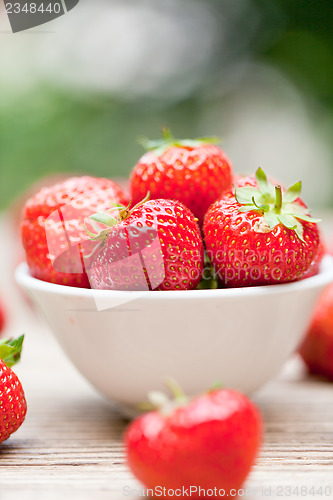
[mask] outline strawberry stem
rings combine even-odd
[[[280,212],[281,214],[282,202],[282,190],[281,185],[276,185],[275,188],[276,199],[275,206],[275,213],[279,214]]]
[[[138,408],[142,411],[146,411],[157,410],[165,416],[167,416],[178,407],[186,405],[188,403],[189,399],[185,394],[179,385],[174,379],[168,378],[165,382],[166,387],[169,389],[172,394],[171,400],[165,393],[158,391],[150,391],[148,395],[148,402],[138,404]]]
[[[186,399],[186,396],[184,392],[180,386],[177,381],[171,378],[168,378],[165,382],[166,387],[169,389],[174,399],[178,401]]]
[[[169,141],[174,138],[173,137],[171,131],[168,127],[164,126],[163,128],[162,126],[162,137],[167,141]]]

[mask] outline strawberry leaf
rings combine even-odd
[[[144,137],[138,139],[139,144],[141,144],[146,151],[153,151],[158,156],[160,156],[171,147],[186,147],[195,148],[201,146],[205,144],[217,144],[221,142],[220,138],[216,137],[202,137],[194,139],[178,139],[174,138],[169,129],[165,127],[162,130],[163,139],[154,140],[150,140]]]
[[[249,212],[255,210],[255,206],[254,208],[252,203],[251,205],[244,205],[238,208],[238,211],[241,212]]]
[[[295,213],[294,216],[295,218],[309,222],[316,223],[317,223],[321,222],[321,219],[312,218],[311,216]]]
[[[20,360],[22,348],[24,337],[24,335],[22,335],[15,339],[10,339],[4,340],[0,342],[0,357],[8,367],[12,367],[14,365]]]
[[[299,181],[287,189],[283,196],[285,204],[286,203],[291,203],[300,197],[302,184],[301,185],[301,181]]]
[[[295,219],[296,221],[296,226],[295,231],[300,240],[305,243],[304,236],[303,238],[304,230],[303,226],[301,222],[297,221],[297,219]]]
[[[297,222],[295,218],[291,215],[283,215],[281,214],[277,216],[279,220],[286,228],[291,229],[296,229],[297,225]]]
[[[91,216],[90,217],[91,220],[101,223],[109,227],[113,227],[119,221],[113,217],[106,212],[102,213],[97,213]]]
[[[253,204],[253,198],[260,195],[260,193],[257,188],[251,187],[244,187],[242,188],[236,189],[235,194],[236,200],[241,204]]]
[[[270,191],[269,186],[266,175],[262,168],[258,168],[256,172],[256,178],[259,189],[264,196],[270,194]]]
[[[258,188],[248,186],[240,188],[235,187],[235,196],[236,200],[241,206],[238,208],[239,212],[245,212],[254,211],[263,216],[268,226],[271,230],[279,224],[289,229],[294,231],[301,240],[304,241],[303,234],[304,229],[302,221],[316,223],[321,221],[313,218],[308,214],[308,209],[297,201],[300,196],[302,183],[298,182],[290,187],[284,193],[280,185],[274,185],[268,181],[266,175],[262,169],[258,168],[256,172],[256,180]]]
[[[267,223],[270,228],[271,229],[272,229],[279,224],[279,220],[277,214],[272,213],[267,211],[268,212],[265,212],[264,216]]]
[[[286,227],[295,231],[299,238],[304,242],[303,233],[303,225],[292,215],[279,215],[278,217],[281,223]]]

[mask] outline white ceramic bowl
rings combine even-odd
[[[112,401],[118,403],[127,412],[146,399],[148,391],[155,389],[163,389],[165,380],[169,377],[175,378],[189,395],[204,391],[218,381],[249,394],[274,377],[290,354],[295,350],[305,332],[317,297],[333,279],[333,258],[326,256],[323,261],[319,275],[298,282],[271,286],[233,289],[181,291],[139,292],[96,291],[69,287],[47,283],[31,277],[25,264],[21,264],[16,271],[17,282],[26,290],[44,313],[54,333],[65,352],[80,372],[103,394]]]

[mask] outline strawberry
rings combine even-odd
[[[146,141],[145,146],[149,151],[142,157],[134,168],[131,177],[131,190],[132,202],[137,203],[150,191],[150,199],[156,199],[161,198],[178,200],[188,207],[199,220],[201,226],[204,215],[210,205],[221,196],[224,191],[231,187],[232,175],[230,162],[222,150],[212,143],[214,139],[205,138],[193,140],[178,140],[171,137],[170,132],[165,129],[163,141]]]
[[[200,280],[203,267],[203,243],[198,226],[191,212],[180,203],[170,200],[144,200],[133,208],[117,206],[113,211],[97,214],[90,217],[93,221],[104,224],[107,228],[101,231],[95,239],[104,239],[102,247],[97,250],[89,271],[89,277],[92,288],[120,290],[186,290],[194,288]]]
[[[0,335],[3,330],[6,322],[6,321],[4,309],[2,302],[0,302]]]
[[[27,262],[32,276],[45,281],[71,286],[84,287],[90,287],[89,281],[85,269],[84,257],[90,254],[92,250],[92,246],[84,227],[85,220],[96,211],[109,209],[114,203],[127,203],[127,197],[116,183],[108,179],[84,176],[70,178],[53,186],[41,189],[38,193],[28,200],[24,209],[24,219],[22,225],[22,240],[26,255]]]
[[[24,335],[15,340],[0,341],[0,444],[7,439],[20,427],[24,420],[26,415],[27,407],[25,396],[22,386],[18,378],[11,368],[14,364],[18,362],[20,358]]]
[[[312,321],[306,336],[300,348],[300,353],[310,372],[316,374],[322,375],[333,380],[333,284],[323,293],[316,307]]]
[[[314,276],[320,271],[320,266],[323,258],[326,252],[326,248],[320,232],[319,233],[320,239],[318,251],[316,257],[309,268],[303,276],[302,280],[303,279]]]
[[[178,397],[172,402],[155,393],[151,393],[151,399],[160,405],[160,410],[146,413],[132,422],[125,435],[127,462],[132,472],[150,491],[150,496],[190,496],[194,498],[220,497],[236,496],[247,476],[257,456],[262,439],[262,421],[258,410],[248,398],[233,390],[217,389],[190,400],[178,392]]]
[[[307,272],[316,271],[316,267],[310,268],[317,259],[320,246],[320,238],[317,225],[318,220],[310,217],[308,209],[300,198],[301,182],[297,183],[285,191],[280,185],[273,185],[267,179],[262,169],[257,169],[256,178],[241,179],[236,187],[210,207],[205,217],[204,232],[207,252],[218,276],[225,286],[234,287],[283,283],[299,280],[307,276]]]

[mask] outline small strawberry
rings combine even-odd
[[[299,280],[306,277],[313,264],[317,259],[320,246],[320,238],[317,225],[318,220],[311,218],[308,209],[299,197],[301,189],[300,181],[285,191],[278,185],[272,185],[267,179],[262,169],[257,169],[256,178],[241,179],[236,187],[210,207],[205,217],[204,232],[208,255],[220,279],[225,286],[234,287],[283,283]]]
[[[180,203],[170,200],[145,200],[132,208],[119,206],[112,210],[105,213],[100,213],[90,217],[94,221],[102,224],[107,227],[100,232],[96,239],[104,239],[102,247],[97,250],[92,262],[89,272],[90,281],[92,288],[120,290],[186,290],[194,288],[200,282],[203,265],[203,243],[198,226],[191,212]]]
[[[168,490],[177,490],[177,496],[212,497],[232,496],[240,489],[256,459],[262,440],[262,421],[258,410],[248,398],[234,390],[218,389],[190,400],[177,390],[178,397],[173,401],[168,401],[162,394],[151,393],[152,402],[156,401],[161,410],[146,413],[132,422],[125,435],[125,445],[128,464],[133,474],[149,489],[158,496],[168,497]]]
[[[22,223],[22,240],[26,255],[27,262],[32,276],[45,281],[71,286],[84,287],[90,287],[84,264],[84,258],[92,252],[92,246],[84,227],[85,220],[95,212],[109,209],[115,203],[127,203],[127,197],[116,183],[108,179],[84,176],[70,178],[53,186],[41,189],[38,193],[28,200],[24,209],[24,219]]]
[[[300,354],[308,367],[310,372],[315,374],[322,375],[333,380],[333,284],[323,293],[316,307],[311,325],[305,338],[300,348]]]
[[[6,317],[3,304],[4,303],[0,302],[0,335],[3,330],[6,322]]]
[[[26,415],[27,407],[25,396],[22,386],[17,376],[10,368],[19,361],[21,353],[24,335],[15,340],[0,341],[0,444],[4,441],[20,427],[24,420]]]
[[[134,168],[131,177],[131,194],[133,202],[137,203],[146,196],[149,191],[152,199],[162,198],[178,200],[188,207],[199,220],[201,226],[204,215],[210,205],[221,196],[224,191],[231,187],[232,175],[230,162],[222,150],[214,144],[215,140],[207,138],[192,140],[179,140],[171,137],[169,130],[164,130],[164,140],[156,141],[147,141],[145,145],[148,152],[142,157]]]

